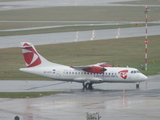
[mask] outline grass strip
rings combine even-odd
[[[0,92],[0,98],[35,98],[45,96],[49,96],[54,94],[63,93],[59,91],[53,91],[51,92]]]
[[[14,10],[0,11],[1,16],[0,21],[145,21],[145,13],[144,15],[145,8],[142,6],[125,6],[121,5],[123,6],[74,6],[58,7],[38,8],[30,9]],[[158,8],[156,6],[152,6],[151,8],[150,6],[149,19],[151,19],[154,21],[158,21],[160,18],[159,12],[157,12],[154,10]]]
[[[139,69],[141,64],[144,65],[145,57],[145,46],[144,42],[145,38],[143,37],[134,37],[132,38],[122,38],[118,39],[102,40],[79,42],[68,43],[54,44],[35,46],[38,52],[47,59],[52,62],[71,66],[86,65],[94,64],[100,62],[108,62],[108,64],[115,65],[134,67]],[[50,80],[43,77],[38,76],[21,72],[20,73],[19,68],[21,68],[26,67],[24,61],[21,50],[21,48],[6,48],[4,49],[0,49],[0,79],[3,80]],[[158,36],[148,36],[149,43],[148,44],[148,70],[146,71],[141,70],[141,72],[147,75],[154,75],[159,73],[160,71],[160,55],[159,53],[160,49],[159,44],[160,46],[160,35],[156,35]],[[153,60],[157,60],[154,64]]]

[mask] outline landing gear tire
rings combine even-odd
[[[93,83],[89,83],[88,88],[89,89],[93,89],[92,84]]]
[[[139,84],[136,84],[136,88],[138,89],[139,88]]]
[[[90,89],[94,88],[92,87],[92,83],[84,82],[83,84],[83,88]]]
[[[84,81],[83,86],[85,88],[86,88],[88,83],[85,83]]]

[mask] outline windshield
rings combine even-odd
[[[140,71],[136,70],[132,70],[131,73],[140,73]]]

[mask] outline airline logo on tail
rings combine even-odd
[[[127,77],[128,70],[123,70],[117,73],[121,75],[120,76],[124,79],[128,78]]]
[[[41,64],[41,60],[37,52],[34,48],[33,46],[28,43],[25,43],[21,46],[23,46],[22,49],[23,54],[25,62],[27,67],[33,67],[38,65]]]

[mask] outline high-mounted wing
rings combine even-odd
[[[72,66],[70,67],[78,70],[82,70],[88,72],[101,74],[102,72],[103,74],[105,70],[106,72],[106,68],[104,67],[113,67],[110,65],[106,65],[106,63],[102,62],[104,63],[98,63],[93,65],[81,66]]]

